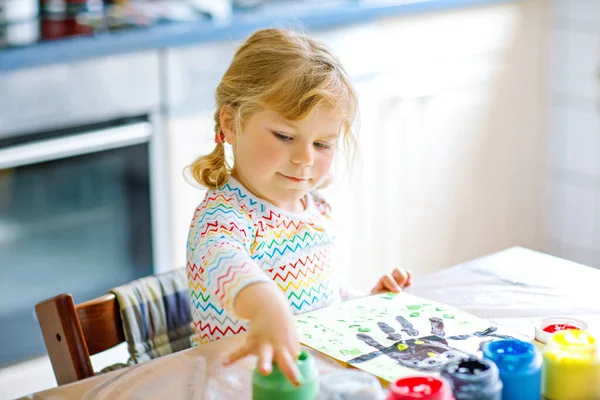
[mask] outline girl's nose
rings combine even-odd
[[[292,154],[291,161],[294,164],[298,164],[304,166],[312,166],[314,162],[314,150],[312,144],[308,145],[299,143],[295,148]]]

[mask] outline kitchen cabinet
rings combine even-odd
[[[143,115],[157,110],[160,102],[160,92],[159,59],[157,51],[146,51],[127,54],[114,55],[71,63],[61,63],[0,73],[0,138],[10,137],[35,132],[101,122],[131,116]]]
[[[171,231],[172,264],[177,267],[185,266],[185,246],[190,223],[196,206],[201,202],[207,190],[200,186],[189,176],[185,177],[185,168],[197,157],[211,152],[214,148],[214,93],[234,54],[237,44],[233,42],[220,42],[169,49],[164,53],[165,63],[167,117],[165,122],[167,139],[168,165]]]

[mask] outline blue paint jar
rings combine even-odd
[[[502,383],[499,378],[499,373],[498,369],[494,363],[485,359],[480,359],[474,356],[470,356],[450,363],[444,366],[441,372],[441,376],[449,382],[456,400],[501,400],[502,392]]]
[[[502,400],[520,400],[541,399],[541,376],[543,360],[540,353],[533,344],[513,339],[506,339],[489,342],[485,344],[482,349],[484,358],[488,359],[495,363],[499,371],[500,378],[503,384]]]

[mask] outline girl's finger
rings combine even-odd
[[[371,293],[378,293],[378,292],[383,290],[382,279],[380,279],[375,286],[371,291]]]
[[[273,347],[269,344],[263,344],[260,348],[258,354],[258,360],[259,370],[261,374],[265,375],[269,375],[272,371],[273,353]]]
[[[382,282],[385,289],[392,292],[399,293],[401,290],[400,286],[396,283],[395,279],[391,276],[390,274],[386,275],[382,278]]]
[[[406,286],[408,281],[409,281],[409,277],[406,271],[397,268],[392,271],[392,275],[397,284],[401,287],[402,287]]]
[[[410,271],[406,270],[407,276],[407,280],[404,286],[405,287],[407,287],[411,285],[412,283],[412,273]]]
[[[248,343],[244,343],[244,344],[232,352],[227,356],[225,358],[223,362],[223,364],[227,366],[244,357],[252,353],[252,348]]]
[[[297,366],[296,361],[290,354],[287,350],[283,350],[278,352],[275,356],[276,361],[279,368],[284,375],[296,386],[300,386],[300,373]]]

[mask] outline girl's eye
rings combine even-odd
[[[273,132],[274,136],[280,140],[285,141],[289,141],[293,138],[292,137],[287,135],[276,132]]]
[[[321,149],[329,149],[333,146],[332,145],[328,143],[316,142],[315,141],[314,146]]]

